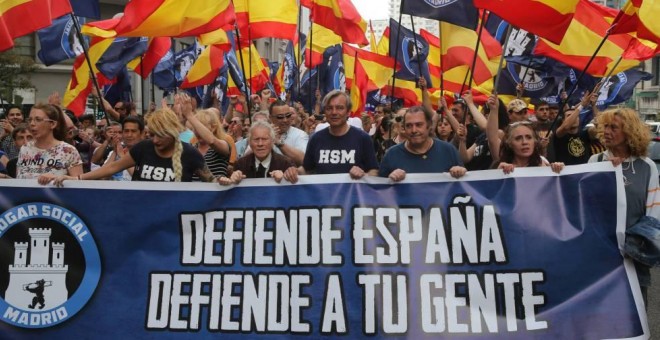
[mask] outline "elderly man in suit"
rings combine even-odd
[[[237,160],[233,172],[230,177],[222,177],[217,180],[222,185],[238,184],[244,178],[272,178],[279,183],[284,176],[284,172],[290,168],[295,168],[294,162],[285,156],[273,152],[273,148],[275,137],[275,131],[270,123],[262,121],[257,121],[250,127],[248,141],[252,152]],[[288,179],[292,183],[297,182],[297,177]]]

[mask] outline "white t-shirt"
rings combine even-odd
[[[67,175],[70,168],[82,164],[81,158],[76,148],[68,143],[61,141],[54,146],[48,149],[41,149],[35,146],[35,141],[30,141],[21,148],[19,154],[17,164],[17,179],[35,179],[44,174],[49,173],[57,175]]]

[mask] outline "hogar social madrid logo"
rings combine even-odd
[[[67,209],[56,205],[45,203],[28,203],[10,209],[0,215],[0,320],[11,325],[26,328],[42,328],[51,327],[66,321],[80,311],[86,304],[94,293],[99,281],[101,270],[100,258],[97,246],[88,228],[83,220]]]

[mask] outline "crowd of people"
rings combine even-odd
[[[337,89],[322,97],[317,91],[314,112],[308,114],[300,103],[291,104],[276,98],[267,88],[251,96],[249,103],[241,96],[232,96],[226,113],[214,108],[198,109],[195,100],[185,94],[174,95],[173,104],[163,100],[159,108],[152,104],[148,112],[139,115],[132,103],[119,102],[112,105],[101,98],[108,118],[97,120],[88,115],[77,118],[64,113],[57,94],[50,96],[47,103],[33,106],[26,118],[20,107],[10,106],[0,123],[4,131],[0,144],[0,169],[4,178],[37,179],[39,183],[61,185],[68,180],[100,180],[182,182],[197,181],[216,182],[222,185],[236,185],[246,178],[271,178],[277,182],[295,183],[303,175],[348,173],[353,180],[373,175],[388,178],[393,182],[404,181],[408,173],[448,173],[455,178],[460,178],[470,171],[497,169],[509,174],[522,167],[546,167],[559,174],[565,166],[589,162],[608,161],[622,167],[627,199],[626,225],[631,226],[644,215],[657,215],[655,194],[658,186],[658,173],[655,165],[647,156],[650,133],[635,111],[627,108],[614,108],[600,113],[595,104],[596,96],[586,92],[578,106],[564,106],[565,115],[554,124],[560,106],[536,101],[532,115],[528,103],[516,98],[505,105],[497,95],[491,95],[480,110],[469,91],[449,105],[442,97],[435,111],[424,83],[420,80],[423,97],[423,105],[398,109],[383,105],[359,117],[350,117],[353,105],[348,94]],[[650,283],[650,269],[638,263],[637,268],[644,294]],[[582,122],[580,112],[589,106],[594,112],[593,122]]]

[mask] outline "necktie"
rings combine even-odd
[[[256,178],[265,178],[266,170],[266,168],[260,163],[257,169],[256,174]]]

